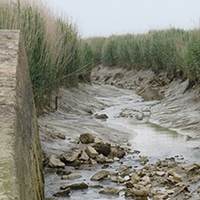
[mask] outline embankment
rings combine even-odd
[[[40,200],[44,199],[43,182],[41,159],[41,151],[39,139],[38,128],[33,95],[29,76],[28,65],[22,37],[20,31],[1,30],[0,33],[0,111],[1,109],[0,116],[0,199],[9,200],[15,199],[16,200]]]

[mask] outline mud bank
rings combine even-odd
[[[76,172],[80,178],[71,180],[63,180],[58,173],[57,169],[47,168],[44,169],[45,184],[45,194],[47,199],[86,199],[90,200],[97,199],[116,199],[120,200],[129,199],[137,199],[132,189],[140,190],[144,186],[146,190],[144,199],[164,199],[156,196],[174,197],[171,199],[198,199],[200,191],[199,188],[199,178],[200,165],[198,164],[200,159],[200,150],[196,147],[198,140],[189,140],[189,133],[183,135],[157,125],[150,122],[150,120],[158,124],[165,118],[165,114],[160,114],[165,107],[164,105],[167,100],[167,94],[171,98],[176,85],[178,86],[180,95],[185,95],[185,89],[187,81],[182,83],[176,82],[170,83],[165,74],[161,74],[157,77],[150,71],[128,71],[123,69],[98,66],[92,73],[92,80],[94,84],[79,84],[78,88],[60,88],[57,100],[58,100],[57,111],[53,101],[51,112],[47,111],[39,119],[40,136],[43,153],[44,158],[52,157],[56,158],[58,162],[62,161],[59,155],[78,149],[82,151],[87,147],[78,140],[81,134],[89,133],[94,136],[95,142],[101,141],[114,145],[118,145],[127,150],[125,157],[111,164],[97,164],[95,165],[91,163],[78,166],[65,165],[63,170]],[[127,184],[112,181],[112,177],[107,177],[97,183],[98,188],[93,188],[95,183],[91,179],[95,173],[100,172],[105,166],[108,173],[118,172],[116,180],[126,179]],[[69,190],[63,192],[68,194],[63,197],[53,197],[60,189],[62,185],[70,186],[85,183],[89,187],[85,190],[71,191],[69,197]],[[102,187],[106,189],[108,187],[113,187],[120,191],[118,195],[107,195],[99,193]],[[138,173],[137,178],[139,182],[135,185],[129,185],[129,181],[133,179],[133,173]],[[117,169],[127,167],[128,171],[121,173]],[[137,161],[143,158],[147,158],[148,162],[142,163]],[[173,181],[174,177],[179,179],[178,184],[182,176],[181,183],[177,185],[177,180]],[[150,178],[148,185],[143,185],[145,180]],[[170,169],[173,169],[176,173],[169,174]],[[97,119],[105,115],[109,118]],[[195,135],[194,130],[191,128],[191,134]],[[182,123],[182,128],[186,125]],[[186,171],[186,169],[191,169],[191,171]],[[176,194],[176,198],[172,193]]]
[[[151,108],[151,116],[150,120],[151,122],[178,132],[182,134],[188,135],[188,139],[200,139],[200,132],[199,134],[200,126],[200,87],[196,87],[186,91],[190,80],[183,81],[179,79],[171,81],[167,78],[166,74],[162,73],[156,76],[152,71],[137,71],[118,68],[113,68],[101,66],[97,66],[93,71],[92,76],[92,81],[95,83],[107,84],[114,85],[121,88],[135,89],[139,95],[140,93],[144,100],[157,98],[161,97],[162,99],[161,103]],[[199,148],[199,145],[197,144],[196,148]]]

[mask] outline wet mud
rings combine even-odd
[[[102,66],[95,68],[92,74],[92,80],[93,84],[79,84],[78,88],[60,88],[58,96],[58,108],[54,111],[54,102],[52,102],[52,108],[51,112],[47,111],[38,120],[39,124],[40,136],[44,159],[52,155],[58,156],[75,148],[84,149],[87,145],[80,143],[79,138],[81,134],[88,133],[94,136],[95,142],[100,141],[114,145],[119,145],[126,150],[126,156],[118,161],[108,165],[107,171],[115,171],[122,165],[131,166],[131,170],[127,174],[127,181],[138,168],[148,172],[139,178],[142,178],[152,172],[147,170],[148,166],[155,166],[159,160],[173,159],[168,162],[172,162],[179,166],[176,170],[183,177],[183,181],[190,185],[188,194],[181,192],[171,199],[200,199],[198,194],[199,178],[197,175],[199,171],[198,166],[192,178],[180,167],[199,163],[200,158],[199,139],[198,133],[200,121],[198,89],[186,92],[188,81],[182,82],[179,80],[169,83],[163,73],[158,80],[166,81],[162,86],[159,81],[155,81],[155,76],[153,72],[147,71],[134,72],[115,68],[109,69]],[[73,180],[62,180],[60,176],[56,173],[56,169],[50,169],[48,168],[44,170],[45,182],[45,191],[46,199],[138,199],[138,197],[125,195],[127,191],[124,191],[125,185],[113,182],[108,179],[96,183],[100,188],[90,187],[85,190],[72,191],[68,197],[53,197],[63,183],[67,185],[84,182],[93,187],[95,183],[90,180],[95,173],[102,170],[103,164],[99,164],[95,165],[89,164],[76,169],[81,176],[81,178]],[[102,187],[117,187],[120,191],[119,195],[107,195],[99,193]],[[154,190],[162,191],[166,189],[166,185],[154,184]],[[144,155],[149,161],[145,164],[137,161]],[[94,116],[106,114],[108,118],[104,119],[98,119]],[[65,170],[74,170],[74,166],[65,166]],[[160,167],[160,171],[165,171],[167,176],[169,169]],[[155,196],[150,195],[142,199],[155,199]],[[169,194],[166,198],[170,198]]]

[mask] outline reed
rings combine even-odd
[[[56,16],[42,1],[26,0],[0,0],[0,29],[20,29],[23,34],[31,79],[37,108],[41,109],[48,105],[54,91],[63,84],[68,84],[73,85],[78,83],[78,74],[82,72],[82,70],[91,70],[91,67],[87,67],[93,64],[93,55],[87,52],[90,51],[90,47],[88,46],[86,51],[83,51],[82,42],[76,26],[66,15]]]
[[[151,69],[157,74],[162,71],[167,72],[169,77],[172,79],[176,77],[188,78],[197,85],[200,81],[200,30],[198,29],[187,31],[180,29],[171,28],[164,30],[154,30],[150,31],[146,34],[139,34],[135,35],[131,34],[116,36],[112,36],[103,40],[102,46],[101,57],[101,62],[105,65],[110,66],[114,65],[120,67],[132,68],[140,70],[141,69]],[[90,42],[94,46],[98,38],[90,38]],[[95,51],[94,54],[98,53],[95,48],[91,48]]]

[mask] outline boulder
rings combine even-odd
[[[85,151],[90,158],[95,158],[98,154],[96,150],[92,147],[91,146],[87,146]]]
[[[142,177],[141,181],[137,184],[145,186],[151,182],[150,178],[148,177],[150,176],[145,175],[147,176]]]
[[[119,195],[120,190],[118,188],[114,187],[106,187],[106,188],[100,191],[99,193],[101,194],[114,195]]]
[[[81,160],[88,161],[90,159],[86,152],[83,150],[81,156],[78,158]]]
[[[49,161],[49,166],[53,168],[64,168],[65,166],[65,164],[64,163],[59,160],[61,159],[56,158],[56,156],[55,155],[51,155]]]
[[[156,171],[155,175],[156,174],[158,176],[164,176],[165,174],[165,172],[163,171]]]
[[[174,179],[174,180],[178,181],[182,181],[181,180],[182,177],[178,174],[172,169],[168,171],[168,175],[172,175]]]
[[[97,148],[97,152],[100,154],[104,154],[102,155],[107,156],[110,154],[111,150],[111,144],[105,143],[107,144],[99,144]]]
[[[99,181],[105,178],[109,175],[109,172],[105,170],[102,170],[98,172],[92,176],[91,180],[94,181]]]
[[[61,197],[68,196],[70,192],[70,188],[66,188],[68,189],[58,191],[57,193],[53,194],[53,196],[57,197]]]
[[[136,173],[133,173],[131,177],[131,181],[132,185],[133,185],[139,182],[140,178]]]
[[[148,188],[143,187],[139,189],[133,189],[133,192],[136,197],[146,197],[147,196],[149,192]]]
[[[81,178],[82,176],[77,173],[77,172],[73,172],[68,175],[62,176],[61,179],[66,180],[72,180]]]
[[[106,161],[106,157],[102,154],[98,155],[97,154],[96,159],[97,163],[104,163]]]
[[[112,177],[111,180],[112,182],[123,183],[127,181],[127,180],[120,177],[114,176],[116,177]]]
[[[90,162],[92,165],[96,165],[97,163],[94,159],[90,158]]]
[[[81,150],[74,150],[73,152],[69,152],[61,154],[60,158],[62,159],[60,160],[66,163],[71,163],[78,159],[79,155],[81,154]]]
[[[93,143],[94,141],[94,137],[89,133],[83,133],[85,134],[81,134],[80,137],[80,141],[84,144]]]
[[[86,183],[82,182],[83,183],[78,183],[66,186],[65,185],[61,185],[60,190],[65,190],[69,188],[72,190],[76,190],[87,189],[88,187],[88,185]]]
[[[107,119],[109,117],[105,114],[96,114],[95,117],[97,119]]]

